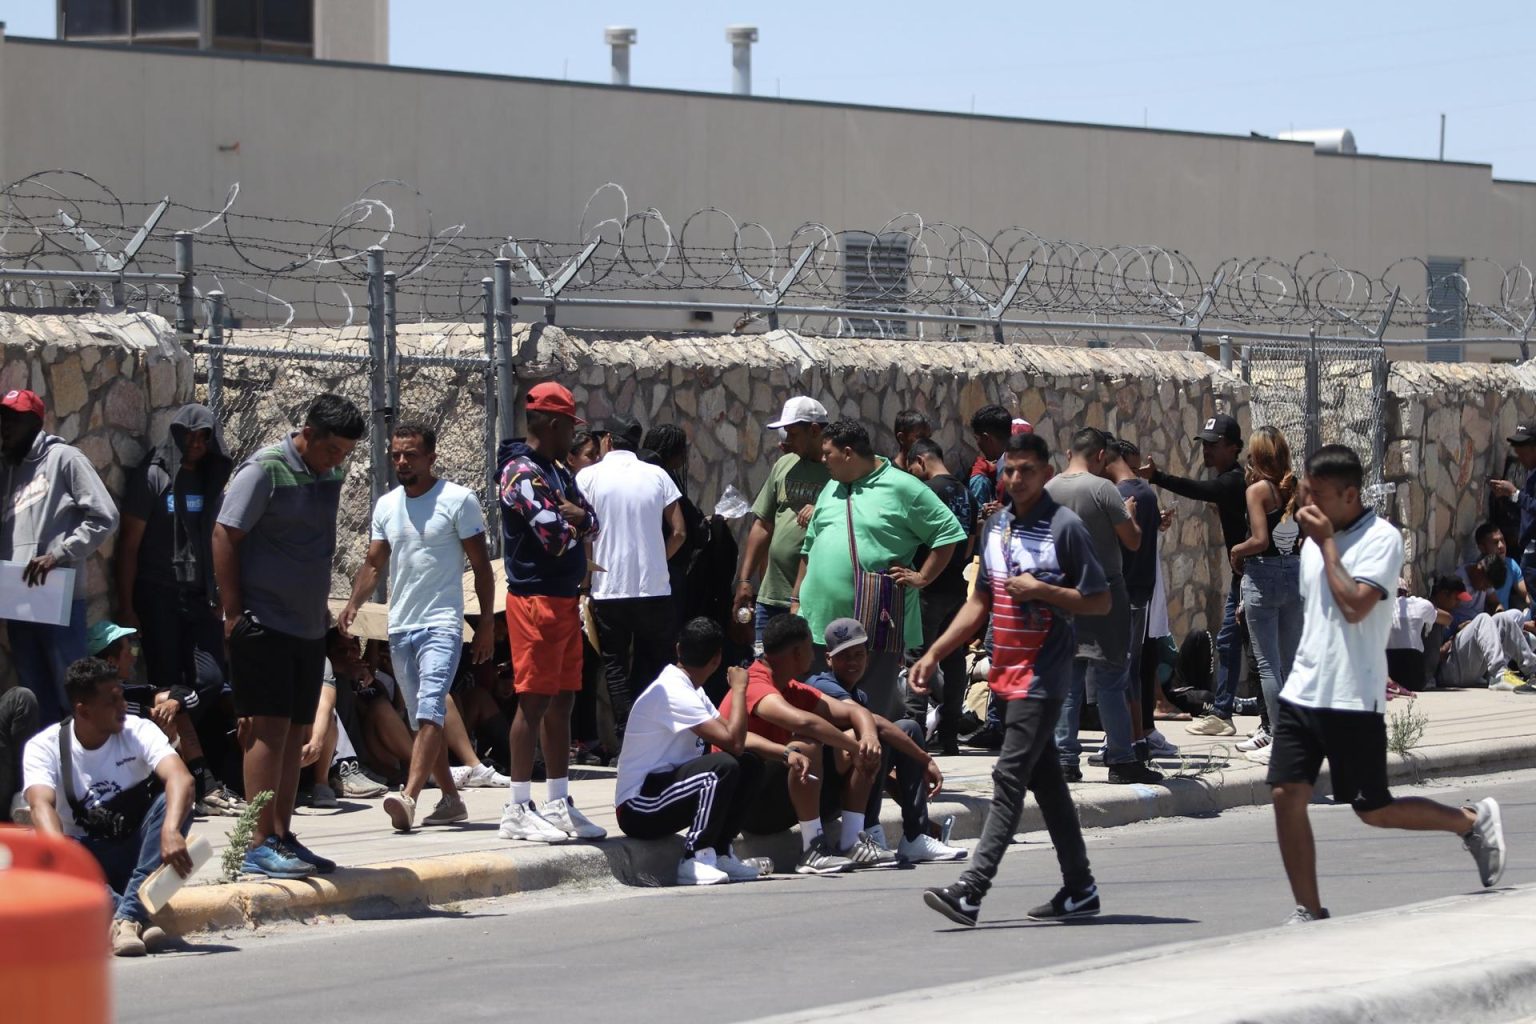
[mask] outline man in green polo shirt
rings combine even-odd
[[[810,512],[830,478],[822,457],[822,432],[829,418],[825,407],[813,398],[798,395],[787,400],[778,419],[766,427],[783,431],[788,452],[776,461],[752,508],[755,517],[739,565],[733,611],[741,622],[741,609],[755,614],[756,641],[760,646],[767,621],[788,611]],[[761,589],[754,592],[752,578],[762,571]]]
[[[903,609],[904,648],[922,647],[921,613],[916,592],[938,578],[967,534],[951,511],[924,482],[875,455],[867,430],[854,420],[840,420],[823,431],[823,458],[835,486],[824,488],[810,517],[790,609],[809,620],[813,636],[821,637],[830,621],[853,616],[853,566],[849,524],[850,514],[860,567],[867,572],[888,573],[896,581]],[[905,716],[898,680],[903,650],[872,653],[864,684],[871,711],[894,721]],[[920,567],[912,565],[919,548],[930,550]],[[826,665],[824,648],[817,648],[818,665]]]

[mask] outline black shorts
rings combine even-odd
[[[271,629],[243,615],[231,633],[228,641],[232,686],[236,713],[241,717],[283,717],[295,725],[313,725],[324,674],[325,642],[323,638],[303,639]]]
[[[761,787],[757,797],[745,810],[741,819],[742,832],[760,835],[769,835],[788,830],[798,824],[798,816],[790,799],[788,786],[789,770],[786,763],[781,759],[764,760]]]
[[[1302,707],[1283,699],[1279,701],[1279,719],[1272,744],[1267,780],[1271,786],[1299,782],[1315,785],[1324,757],[1329,765],[1335,803],[1350,803],[1358,813],[1382,808],[1393,802],[1387,780],[1387,735],[1384,715],[1375,712]]]

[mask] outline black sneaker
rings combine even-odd
[[[1528,682],[1515,687],[1511,692],[1522,695],[1536,695],[1536,682]]]
[[[930,888],[925,890],[923,896],[925,904],[954,922],[969,927],[975,927],[979,913],[981,896],[969,885],[961,881],[942,888]]]
[[[1027,915],[1031,920],[1044,921],[1066,920],[1096,916],[1102,911],[1096,885],[1090,885],[1087,890],[1076,894],[1063,887],[1049,902],[1031,909]]]
[[[282,838],[282,844],[288,851],[313,865],[317,874],[330,874],[336,872],[337,864],[333,860],[320,856],[301,843],[293,832],[289,832]]]
[[[1061,765],[1061,770],[1064,780],[1069,783],[1082,782],[1084,777],[1081,767],[1078,763],[1074,762],[1073,763]]]
[[[1114,784],[1154,784],[1163,781],[1163,774],[1142,763],[1133,761],[1109,766],[1107,783]]]
[[[991,726],[986,726],[981,729],[963,741],[966,746],[994,751],[1001,750],[1003,736],[1001,730]]]

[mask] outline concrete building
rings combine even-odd
[[[388,0],[244,0],[232,3],[213,0],[57,0],[57,38],[70,41],[186,48],[213,51],[276,55],[382,64],[388,61]]]
[[[617,211],[585,208],[594,191],[609,181],[623,184],[632,210],[655,206],[673,223],[708,205],[764,226],[781,243],[806,221],[874,231],[905,210],[989,234],[1019,224],[1042,236],[1099,245],[1152,244],[1181,253],[1206,272],[1230,258],[1270,257],[1283,265],[1315,251],[1373,276],[1399,264],[1405,294],[1421,293],[1460,270],[1481,302],[1497,303],[1506,267],[1536,263],[1536,183],[1495,180],[1490,165],[1323,153],[1306,142],[942,113],[448,72],[204,49],[9,38],[0,43],[0,180],[48,168],[87,170],[126,199],[160,198],[217,210],[236,181],[239,211],[327,223],[369,183],[398,178],[420,193],[413,208],[397,211],[415,230],[463,222],[468,235],[580,241],[580,224]],[[326,11],[351,5],[373,15],[371,60],[384,33],[383,0],[326,1]],[[644,326],[698,328],[681,312],[649,315]],[[316,16],[316,56],[348,54],[325,43],[331,30]],[[1463,325],[1447,323],[1438,334],[1459,336]],[[564,322],[614,323],[563,314]]]

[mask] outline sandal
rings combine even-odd
[[[1191,714],[1176,709],[1166,710],[1159,709],[1154,711],[1154,720],[1159,721],[1188,721],[1192,719]]]

